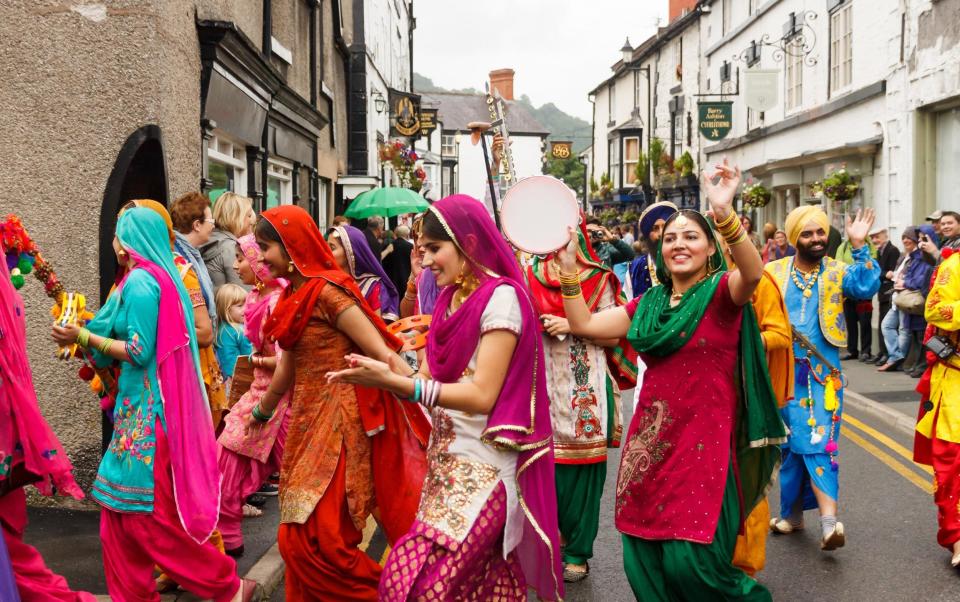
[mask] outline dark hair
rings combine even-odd
[[[264,217],[260,216],[257,222],[255,230],[255,237],[270,242],[274,242],[278,243],[282,246],[284,246],[283,241],[275,227]]]
[[[602,223],[600,218],[595,216],[591,216],[586,219],[586,224],[591,225],[595,225],[602,226]]]
[[[205,210],[210,208],[210,202],[208,198],[199,192],[189,192],[177,198],[171,206],[170,211],[173,227],[182,234],[189,234],[193,229],[193,223],[196,221],[203,221],[205,218]]]
[[[681,215],[691,218],[696,222],[705,234],[710,242],[715,243],[715,237],[712,229],[706,217],[697,211],[686,209],[682,209],[672,214],[665,222],[661,232],[661,236],[666,233],[667,227]]]
[[[421,222],[421,237],[426,237],[433,240],[440,241],[452,241],[452,239],[443,226],[439,218],[431,211],[425,212]]]
[[[960,222],[960,213],[953,211],[943,211],[940,219],[942,220],[943,217],[951,217],[956,221]]]

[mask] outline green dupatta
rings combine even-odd
[[[780,461],[781,453],[778,446],[788,440],[771,382],[756,312],[751,303],[744,306],[737,361],[736,386],[739,402],[736,415],[737,459],[744,517],[767,494]],[[716,251],[708,261],[708,276],[685,292],[679,304],[670,307],[671,279],[663,260],[661,245],[658,249],[656,261],[657,275],[662,284],[651,288],[642,297],[632,320],[627,339],[637,352],[663,357],[678,351],[691,339],[715,293],[727,265],[719,244],[715,242]]]

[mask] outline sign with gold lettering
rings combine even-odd
[[[390,89],[389,96],[392,130],[391,135],[409,137],[419,135],[421,126],[420,119],[420,96]]]
[[[434,130],[438,127],[437,120],[438,109],[429,109],[423,108],[420,113],[420,133],[424,136],[429,136],[433,130]]]
[[[567,159],[572,156],[572,142],[568,141],[551,141],[551,157],[557,159]]]
[[[726,137],[732,128],[732,101],[721,101],[717,102],[698,102],[698,127],[702,135],[709,140],[714,141],[720,140]]]

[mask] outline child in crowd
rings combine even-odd
[[[215,299],[218,321],[217,334],[215,340],[215,350],[226,385],[227,395],[229,397],[237,357],[249,355],[252,351],[252,345],[244,333],[244,308],[247,292],[238,285],[229,283],[221,286],[216,292]]]

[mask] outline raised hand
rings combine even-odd
[[[716,164],[712,173],[702,172],[701,178],[702,186],[705,192],[710,209],[717,220],[724,220],[733,210],[733,201],[739,187],[741,179],[741,173],[739,167],[732,168],[728,165],[728,161],[725,157],[722,163]],[[713,181],[718,178],[716,185]]]
[[[557,258],[561,271],[568,274],[573,274],[578,273],[577,258],[577,251],[579,244],[579,240],[576,228],[570,227],[569,230],[570,238],[566,246],[557,252]]]
[[[868,234],[874,224],[876,217],[875,211],[871,208],[863,210],[858,210],[854,219],[852,221],[849,215],[846,218],[846,231],[848,239],[854,248],[859,248],[864,244]]]

